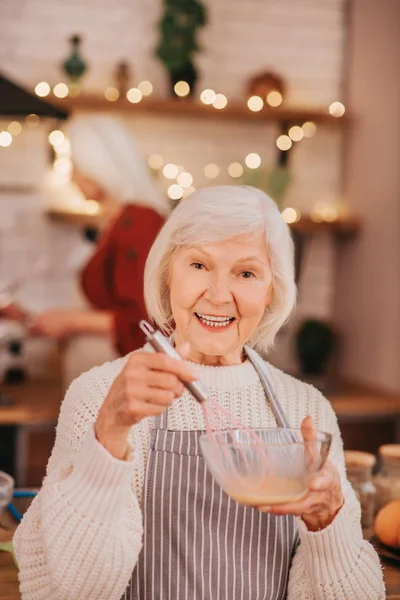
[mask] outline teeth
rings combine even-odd
[[[199,314],[197,313],[199,317],[200,317],[209,321],[215,321],[224,322],[229,321],[233,318],[231,317],[222,317],[218,316],[206,315]]]
[[[201,321],[205,324],[209,326],[216,327],[223,327],[229,325],[230,323],[233,319],[232,317],[220,317],[209,315],[201,315],[197,313],[197,315]]]

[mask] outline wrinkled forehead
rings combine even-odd
[[[250,261],[268,265],[270,264],[269,254],[266,239],[264,233],[255,233],[251,234],[244,234],[208,243],[184,244],[177,246],[175,254],[176,258],[184,259],[187,257],[203,257],[215,263],[232,263]]]

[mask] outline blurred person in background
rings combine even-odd
[[[95,365],[128,353],[142,345],[144,340],[143,335],[137,325],[140,320],[147,316],[143,296],[143,271],[148,252],[170,209],[168,201],[157,188],[139,150],[127,129],[117,120],[103,115],[75,117],[70,123],[67,133],[70,142],[73,167],[72,180],[86,199],[96,201],[101,205],[103,227],[97,248],[81,272],[80,279],[81,299],[77,308],[47,310],[32,316],[23,308],[13,303],[0,309],[0,315],[27,325],[30,333],[59,341],[65,341],[63,355],[64,381],[66,385],[79,374]]]

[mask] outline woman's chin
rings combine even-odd
[[[234,352],[237,346],[237,340],[233,340],[231,334],[229,337],[223,334],[214,337],[213,334],[209,334],[197,335],[191,342],[191,348],[194,354],[213,357],[220,356],[225,356]]]

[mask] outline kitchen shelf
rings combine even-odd
[[[289,225],[292,230],[297,233],[307,235],[315,234],[327,231],[342,236],[353,235],[357,233],[360,227],[359,221],[355,218],[339,219],[333,222],[316,222],[307,216],[303,216],[296,222]],[[45,210],[47,217],[56,222],[62,222],[74,226],[82,227],[99,225],[100,215],[91,215],[87,213],[54,208]]]
[[[328,232],[344,237],[355,235],[360,229],[360,221],[354,217],[343,219],[340,218],[330,222],[326,221],[317,222],[313,220],[308,216],[302,216],[297,222],[290,224],[291,229],[298,234],[310,235],[315,233]]]
[[[69,111],[80,110],[103,111],[114,111],[128,112],[132,114],[146,114],[162,116],[183,117],[191,117],[224,120],[239,120],[253,122],[263,122],[268,121],[298,123],[309,121],[334,125],[339,125],[350,119],[346,113],[340,118],[331,116],[326,107],[322,109],[302,107],[291,107],[273,108],[265,106],[260,112],[253,112],[249,110],[245,101],[228,103],[226,108],[219,110],[210,105],[206,105],[196,100],[149,97],[143,98],[141,102],[134,104],[130,103],[125,97],[111,103],[102,96],[93,94],[84,94],[73,98],[58,99],[52,98],[52,102],[62,108]]]
[[[56,222],[63,223],[68,225],[77,227],[81,228],[88,227],[98,227],[100,219],[100,214],[93,215],[83,212],[74,211],[70,211],[62,209],[55,208],[53,209],[46,209],[45,214],[51,221]]]

